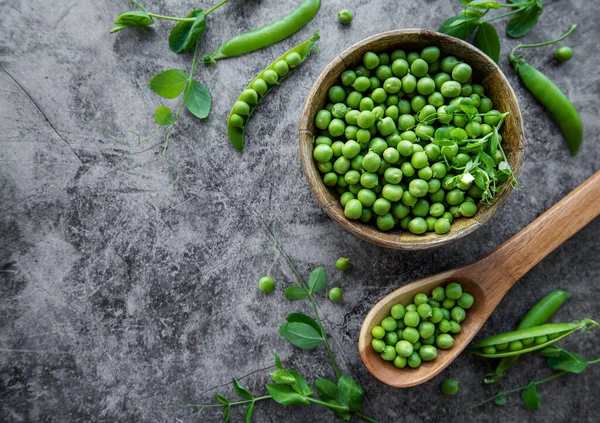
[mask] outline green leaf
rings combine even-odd
[[[193,49],[205,29],[205,22],[203,9],[195,9],[187,15],[187,18],[196,18],[195,22],[179,22],[171,31],[169,37],[169,45],[172,51],[178,54]]]
[[[479,10],[471,9],[464,9],[459,12],[462,16],[468,17],[479,18],[485,15],[485,12]]]
[[[142,27],[152,25],[154,22],[153,18],[144,11],[133,11],[129,12],[125,12],[119,15],[115,22],[116,27],[112,28],[109,33],[113,33],[125,28],[134,27]]]
[[[505,394],[500,394],[494,401],[496,405],[497,405],[501,406],[506,404],[506,397],[503,395]]]
[[[234,390],[241,398],[248,399],[252,399],[254,398],[252,394],[234,377],[233,379],[232,377],[232,382]]]
[[[470,7],[480,8],[485,9],[496,9],[500,8],[500,4],[498,2],[486,0],[475,0],[468,3],[469,8]]]
[[[219,402],[226,405],[230,404],[230,401],[221,395],[217,392],[215,392],[215,396]]]
[[[304,378],[296,372],[292,370],[288,370],[280,369],[270,374],[272,378],[273,382],[278,384],[287,385],[291,386],[294,391],[304,396],[308,396],[312,395],[313,391]]]
[[[536,385],[534,382],[531,382],[526,389],[522,392],[522,399],[526,406],[530,408],[531,410],[535,411],[539,410],[541,403],[541,397]]]
[[[339,393],[338,388],[336,384],[330,380],[321,378],[316,380],[315,383],[319,397],[322,401],[337,400]]]
[[[252,417],[255,405],[255,402],[251,402],[247,407],[245,410],[244,415],[244,423],[249,423],[252,421]]]
[[[285,289],[285,298],[291,301],[304,299],[308,296],[308,292],[305,288],[297,286],[291,286]]]
[[[169,69],[154,76],[149,82],[150,88],[157,94],[166,98],[173,99],[179,96],[185,88],[188,77],[184,71],[180,69]]]
[[[350,412],[359,412],[362,408],[363,394],[363,390],[354,380],[347,376],[343,375],[338,379],[339,401],[340,403],[348,406]]]
[[[481,50],[497,63],[499,61],[501,49],[500,46],[500,39],[494,26],[486,22],[482,22],[475,33],[474,40],[474,45]]]
[[[207,117],[211,109],[211,96],[207,88],[201,83],[193,79],[187,88],[184,97],[184,103],[187,109],[195,116],[202,119]]]
[[[275,356],[275,364],[278,369],[283,369],[283,364],[282,366],[281,360],[278,354],[274,354]]]
[[[275,384],[265,384],[266,387],[269,393],[276,402],[286,406],[298,404],[310,405],[310,402],[303,396],[294,391],[291,387],[287,385]]]
[[[327,280],[327,276],[325,268],[323,266],[319,266],[310,273],[309,280],[309,284],[310,292],[317,292],[321,290],[326,284]]]
[[[280,335],[294,345],[303,349],[314,349],[320,344],[323,339],[319,333],[314,328],[307,324],[298,322],[293,322],[291,323],[283,324],[279,329]]]
[[[474,175],[475,179],[474,181],[477,186],[478,187],[483,190],[487,189],[486,188],[485,181],[483,174],[484,172],[480,169],[479,168],[475,170]],[[495,383],[497,380],[497,375],[493,374],[493,375],[485,380],[490,379],[490,382],[485,382],[488,383]],[[496,376],[495,378],[494,380],[494,376]]]
[[[468,136],[465,130],[461,128],[455,128],[451,130],[450,135],[455,142],[461,142],[467,139],[469,137]]]
[[[293,312],[295,313],[289,313],[286,318],[286,319],[289,323],[294,322],[298,322],[305,323],[309,325],[315,329],[318,333],[322,335],[322,331],[317,322],[309,316],[305,315],[307,314]]]
[[[507,22],[506,29],[506,34],[513,38],[518,38],[523,36],[529,32],[536,24],[543,11],[542,6],[536,3],[516,14]]]
[[[158,125],[163,126],[168,126],[173,124],[175,120],[173,115],[171,111],[168,107],[164,106],[159,106],[156,110],[154,115],[155,121]]]
[[[495,155],[498,149],[499,144],[499,140],[497,128],[494,128],[494,132],[491,137],[490,140],[490,154]]]
[[[482,160],[486,167],[494,169],[496,166],[494,160],[488,154],[483,151],[482,150],[479,154]]]
[[[231,406],[232,405],[228,405],[224,408],[223,412],[222,417],[223,422],[228,422],[230,416]]]
[[[470,36],[480,23],[480,21],[476,20],[472,20],[464,21],[464,18],[461,16],[456,16],[450,18],[443,22],[438,31],[457,38],[464,39],[468,38]],[[457,26],[451,27],[454,21],[463,20],[464,22]]]
[[[589,364],[587,360],[583,357],[577,354],[569,352],[565,350],[561,350],[557,357],[552,357],[547,360],[548,366],[556,370],[561,370],[574,373],[579,373],[583,371]]]
[[[277,371],[270,373],[273,382],[280,384],[290,385],[295,384],[296,380],[292,374],[288,370],[282,369],[277,370]]]
[[[469,118],[473,118],[478,112],[477,108],[476,108],[471,104],[463,104],[462,101],[460,105],[459,103],[459,107]]]

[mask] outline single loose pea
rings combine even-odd
[[[419,235],[425,233],[427,230],[427,224],[425,220],[421,217],[416,217],[409,222],[408,228],[411,233]]]
[[[421,58],[427,62],[429,64],[433,63],[439,59],[441,53],[440,52],[439,48],[435,46],[428,46],[430,47],[425,47],[421,52]]]
[[[441,94],[445,97],[448,98],[454,98],[459,96],[462,88],[459,82],[455,81],[448,81],[443,83],[440,89]]]
[[[416,88],[417,81],[415,77],[411,74],[408,74],[401,78],[401,86],[403,91],[408,94],[413,92]]]
[[[465,63],[460,63],[453,68],[452,73],[452,78],[460,83],[465,83],[471,78],[472,74],[472,70],[471,66]]]
[[[328,172],[323,176],[323,181],[325,185],[331,187],[335,186],[338,182],[339,178],[337,174],[333,172]]]
[[[407,326],[412,327],[417,327],[420,321],[420,317],[417,311],[407,311],[405,314],[404,318],[404,322]]]
[[[397,355],[395,347],[387,345],[381,355],[382,359],[386,361],[393,361]]]
[[[324,109],[318,112],[315,118],[315,123],[316,127],[323,130],[327,129],[331,121],[332,116],[330,112]]]
[[[384,329],[380,326],[375,326],[372,330],[372,336],[377,339],[383,339],[386,333],[385,329]]]
[[[250,108],[248,104],[244,101],[236,101],[233,108],[233,112],[239,115],[243,116],[247,116],[250,112]]]
[[[438,329],[443,333],[446,333],[450,331],[451,329],[451,325],[449,320],[445,318],[443,319],[442,319],[438,325]],[[442,309],[442,313],[444,310],[445,309]]]
[[[421,179],[413,179],[409,184],[409,191],[411,195],[418,198],[423,197],[428,193],[429,186],[427,182]],[[417,153],[412,157],[414,158]]]
[[[405,315],[406,311],[404,306],[401,304],[395,304],[391,309],[391,316],[395,319],[403,319]]]
[[[377,78],[381,81],[385,81],[387,78],[391,77],[393,73],[391,68],[390,67],[386,65],[380,64],[381,65],[377,68],[375,73]],[[381,64],[381,60],[380,58],[380,62]]]
[[[357,195],[357,199],[361,202],[364,207],[371,207],[378,197],[376,195],[372,190],[364,188],[359,191]]]
[[[460,297],[457,301],[457,304],[464,309],[468,309],[473,305],[474,301],[474,297],[472,295],[463,292]]]
[[[465,319],[466,315],[466,313],[464,309],[458,306],[456,306],[452,308],[451,312],[451,316],[453,320],[459,323]]]
[[[432,294],[432,298],[436,301],[440,302],[444,300],[445,298],[445,289],[442,287],[437,287],[433,289]]]
[[[313,151],[313,156],[316,161],[321,162],[328,162],[333,156],[333,151],[331,147],[325,144],[319,144],[321,145],[317,145]]]
[[[252,83],[252,87],[259,95],[264,96],[268,90],[268,85],[264,79],[260,78],[258,78]]]
[[[414,349],[413,344],[410,342],[406,340],[399,340],[395,347],[396,351],[399,356],[407,358],[408,357],[413,353]]]
[[[407,74],[409,67],[408,63],[405,59],[401,58],[400,58],[393,61],[391,69],[393,74],[397,77],[401,78]]]
[[[384,318],[381,323],[380,326],[388,332],[394,331],[397,329],[398,325],[397,321],[391,316],[387,316],[389,317]]]
[[[336,261],[336,267],[338,270],[345,271],[349,269],[350,265],[350,260],[349,258],[341,257]]]
[[[419,77],[424,77],[428,72],[429,68],[428,63],[424,60],[420,58],[416,58],[412,63],[410,67],[411,72],[414,76]]]
[[[460,332],[461,332],[461,325],[457,322],[453,320],[451,320],[450,323],[451,328],[450,329],[450,333],[456,334]]]
[[[384,341],[380,339],[373,339],[371,344],[374,351],[378,352],[380,353],[384,351],[386,347],[386,345]]]
[[[399,79],[396,77],[389,77],[384,81],[383,85],[383,89],[388,93],[393,94],[398,93],[401,89],[403,85],[403,81]],[[415,82],[415,88],[416,86],[416,79]]]
[[[448,204],[453,206],[456,205],[463,203],[464,199],[464,192],[459,189],[452,189],[454,190],[449,191],[446,196],[446,200]]]
[[[428,165],[429,163],[429,159],[427,155],[424,151],[421,151],[414,153],[411,159],[411,163],[414,168],[416,169],[420,169]]]
[[[391,202],[398,202],[402,198],[403,192],[403,188],[398,185],[389,184],[385,184],[383,188],[381,194],[383,197]]]
[[[379,58],[377,54],[373,52],[368,52],[364,54],[363,59],[363,63],[366,69],[370,70],[375,69],[378,65],[379,67]]]
[[[472,202],[466,201],[461,204],[459,208],[459,212],[462,216],[466,217],[470,217],[474,216],[477,212],[478,209],[476,204]]]
[[[462,289],[460,284],[453,282],[447,285],[445,289],[445,294],[448,299],[452,300],[456,300],[460,298],[462,294]]]
[[[340,197],[340,203],[344,208],[348,201],[355,198],[355,196],[352,192],[348,191],[346,192],[344,192]]]
[[[573,51],[570,47],[566,46],[561,46],[556,50],[555,55],[556,60],[560,62],[565,62],[571,59],[573,55]]]
[[[406,310],[409,311],[417,311],[417,307],[419,307],[415,304],[413,303],[406,306]]]
[[[435,324],[440,323],[443,318],[443,314],[440,308],[432,306],[432,314],[430,318],[430,321]]]
[[[393,217],[390,213],[387,213],[383,215],[378,215],[376,219],[376,225],[379,230],[383,231],[387,231],[392,230],[396,223]]]
[[[378,215],[381,216],[386,215],[389,211],[391,207],[391,205],[390,201],[384,198],[378,198],[374,203],[372,207],[373,211],[374,212]]]
[[[390,117],[385,117],[377,123],[377,128],[380,134],[384,136],[387,136],[391,134],[396,130],[396,126],[394,120]]]
[[[258,283],[259,289],[263,292],[267,294],[273,291],[275,284],[274,280],[271,277],[265,276],[261,278],[260,278]]]
[[[364,188],[371,189],[378,185],[379,180],[378,175],[371,172],[365,172],[361,175],[360,182],[360,183]]]
[[[448,56],[444,58],[443,58],[441,62],[440,67],[442,71],[448,74],[451,74],[455,66],[459,64],[459,62],[457,58],[453,56]]]
[[[352,11],[345,9],[338,12],[338,18],[341,24],[347,25],[351,23],[353,19],[353,15]]]
[[[459,388],[459,381],[456,379],[446,379],[442,382],[441,386],[441,390],[444,395],[450,396],[454,395],[458,392]]]
[[[328,295],[331,302],[338,302],[342,301],[342,290],[338,287],[335,287],[331,288]]]
[[[451,228],[451,224],[449,220],[445,218],[442,217],[437,220],[434,225],[434,229],[436,233],[441,235],[445,234],[449,232]]]
[[[415,304],[418,306],[422,304],[426,304],[428,301],[427,295],[424,293],[419,293],[415,295],[413,299],[414,304]]]
[[[357,74],[352,70],[347,70],[343,72],[342,71],[341,78],[342,84],[347,87],[352,85],[356,79],[357,78]]]
[[[403,339],[413,344],[413,347],[418,342],[420,335],[418,331],[415,327],[406,327],[403,332]]]
[[[371,127],[375,122],[375,118],[374,114],[370,111],[366,110],[360,112],[358,116],[357,121],[358,126],[364,129],[367,129]]]
[[[398,355],[394,358],[393,362],[394,366],[398,368],[403,368],[405,367],[407,363],[407,359]]]
[[[435,84],[434,80],[428,77],[423,77],[418,80],[417,85],[417,91],[422,95],[427,95],[427,96],[431,94],[435,91]]]
[[[420,323],[419,328],[419,332],[421,339],[425,339],[429,338],[434,335],[435,331],[435,326],[432,322],[424,321]],[[428,305],[426,304],[422,304],[422,306]]]
[[[395,346],[399,340],[399,338],[396,332],[395,331],[393,332],[387,332],[384,338],[384,342],[388,345]]]
[[[440,334],[436,339],[436,344],[438,348],[443,349],[448,349],[452,347],[453,343],[453,339],[451,335],[447,334]]]
[[[350,219],[355,220],[359,219],[362,215],[363,208],[362,204],[359,200],[355,199],[350,199],[346,204],[344,208],[344,215]]]

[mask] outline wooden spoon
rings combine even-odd
[[[471,341],[484,324],[507,292],[517,281],[546,256],[600,214],[600,170],[594,175],[513,237],[475,263],[410,283],[388,294],[373,307],[364,320],[359,337],[359,351],[363,362],[370,373],[383,383],[395,387],[404,388],[418,385],[432,378],[444,370],[463,350]],[[475,299],[475,303],[467,312],[467,319],[461,323],[462,331],[455,338],[453,347],[448,350],[438,350],[438,356],[435,360],[423,363],[416,369],[408,368],[398,369],[390,362],[386,362],[371,347],[372,336],[370,331],[390,314],[391,306],[400,303],[406,305],[412,303],[414,295],[420,292],[430,293],[436,286],[445,285],[452,281],[459,282],[465,292],[470,293]]]

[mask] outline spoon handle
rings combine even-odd
[[[517,281],[546,256],[599,215],[600,215],[600,170],[561,200],[518,233],[477,262],[472,264],[467,271],[486,294],[500,301],[504,295]]]

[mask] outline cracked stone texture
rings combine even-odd
[[[467,413],[464,406],[494,394],[498,388],[480,383],[488,368],[484,360],[464,354],[436,379],[411,390],[395,390],[373,380],[361,363],[356,346],[360,325],[370,306],[393,289],[418,278],[475,261],[508,239],[599,169],[600,97],[599,8],[587,1],[571,0],[547,2],[539,23],[521,42],[538,42],[554,38],[576,22],[579,29],[564,43],[574,47],[574,60],[558,66],[551,59],[554,46],[526,52],[529,61],[553,79],[569,96],[581,113],[586,135],[580,154],[572,159],[558,129],[509,68],[507,53],[517,42],[503,35],[504,21],[497,21],[503,48],[501,64],[519,99],[527,136],[526,158],[520,179],[525,188],[513,192],[500,214],[471,236],[436,251],[404,252],[387,250],[362,242],[333,223],[316,203],[301,170],[296,132],[303,103],[314,79],[337,53],[369,35],[396,28],[421,27],[433,29],[460,10],[460,2],[447,0],[388,2],[327,1],[308,27],[273,47],[219,63],[217,69],[199,65],[196,75],[213,93],[211,117],[201,122],[184,112],[177,125],[167,154],[182,172],[179,184],[169,185],[175,174],[161,155],[161,139],[152,138],[131,149],[112,140],[107,133],[123,138],[129,128],[145,136],[154,132],[153,111],[161,103],[176,108],[177,101],[162,100],[146,87],[148,79],[161,70],[177,67],[189,69],[192,56],[171,54],[166,40],[172,23],[161,21],[150,29],[126,30],[114,35],[107,34],[117,14],[130,8],[128,1],[1,1],[0,141],[0,420],[6,422],[171,422],[218,421],[219,414],[210,409],[199,417],[183,403],[214,402],[214,391],[233,397],[230,381],[233,375],[259,396],[274,367],[273,354],[278,352],[286,365],[310,379],[333,376],[325,350],[299,351],[278,336],[277,329],[289,311],[311,312],[306,302],[290,303],[282,298],[283,289],[295,280],[276,250],[260,246],[269,241],[272,218],[278,217],[280,242],[303,276],[322,263],[329,272],[329,284],[343,287],[344,303],[332,304],[322,294],[319,304],[341,370],[357,379],[366,391],[364,412],[386,422],[443,419],[447,421],[593,421],[599,410],[599,366],[542,385],[542,408],[537,414],[526,409],[514,395],[507,407],[488,405]],[[512,329],[534,301],[553,289],[566,288],[575,298],[556,314],[556,322],[588,317],[598,319],[600,223],[597,219],[552,253],[514,286],[483,329],[483,335]],[[224,123],[230,107],[245,85],[265,65],[317,29],[322,36],[318,51],[282,86],[264,100],[248,127],[246,152],[240,156],[227,141]],[[298,0],[234,0],[209,16],[201,48],[203,54],[234,34],[269,22],[296,5]],[[255,422],[334,421],[332,413],[318,406],[288,408],[265,402],[256,405]],[[504,384],[506,390],[552,374],[538,356],[521,359]],[[182,16],[205,2],[144,0],[143,4],[154,13]],[[568,337],[561,345],[592,358],[598,355],[598,333]],[[459,377],[461,389],[456,398],[441,397],[438,386],[445,377]],[[274,293],[266,297],[256,289],[256,281],[267,273],[278,282]],[[349,28],[337,24],[336,12],[343,8],[353,8],[356,17]],[[352,257],[352,271],[339,273],[333,266],[339,256]],[[236,408],[231,418],[241,422],[242,409]]]

